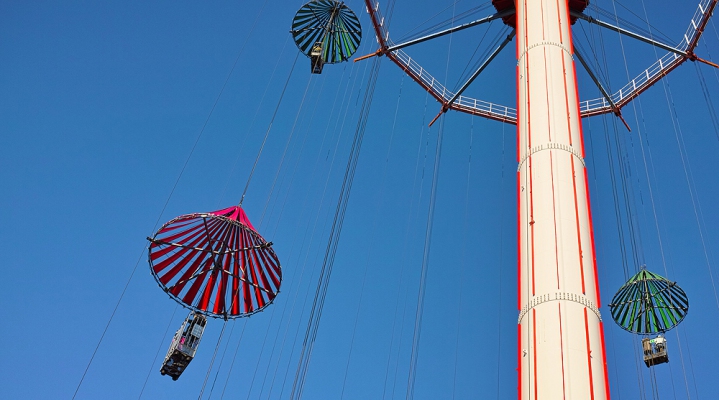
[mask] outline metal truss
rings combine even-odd
[[[449,90],[406,53],[402,48],[461,30],[508,16],[511,12],[504,11],[458,26],[400,44],[392,42],[384,25],[384,19],[380,14],[378,1],[372,5],[371,0],[365,0],[367,8],[379,46],[375,53],[355,59],[357,61],[374,56],[385,56],[398,66],[438,101],[442,104],[442,109],[432,123],[443,113],[450,109],[511,124],[517,124],[517,109],[461,95],[462,93],[514,36],[514,31],[505,40],[481,65],[468,81],[456,92]],[[718,65],[698,57],[694,53],[700,38],[719,0],[701,0],[685,34],[678,46],[670,46],[578,12],[573,12],[572,16],[634,38],[668,51],[666,54],[615,93],[609,94],[601,85],[582,57],[574,48],[574,53],[587,70],[604,97],[579,102],[581,117],[613,113],[621,117],[620,109],[686,61],[699,61],[719,68]]]

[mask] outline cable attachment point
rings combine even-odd
[[[384,55],[385,54],[385,50],[380,48],[376,52],[359,57],[355,58],[352,62],[356,62],[370,58],[375,56],[380,57]]]
[[[629,132],[631,132],[631,128],[623,117],[621,110],[619,107],[615,107],[614,112],[614,113],[623,123]]]
[[[711,61],[703,59],[697,56],[693,53],[692,52],[689,59],[692,61],[698,61],[702,63],[706,64],[715,68],[719,68],[719,64],[717,64]]]
[[[431,127],[440,117],[443,114],[450,108],[449,104],[445,102],[442,107],[440,111],[429,124],[428,126]]]

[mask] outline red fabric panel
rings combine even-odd
[[[200,251],[196,250],[191,250],[179,262],[163,275],[158,274],[159,280],[163,285],[167,285],[191,260],[195,259]]]
[[[209,277],[206,283],[203,287],[201,296],[197,308],[198,308],[204,311],[209,311],[208,309],[209,301],[216,285],[216,282],[219,271],[215,268],[209,275]],[[214,262],[212,262],[214,268]]]
[[[251,313],[265,306],[268,298],[273,300],[281,282],[281,270],[277,258],[272,249],[249,249],[242,252],[238,249],[249,248],[265,243],[264,239],[255,229],[242,208],[235,206],[205,214],[181,217],[161,228],[154,238],[160,241],[171,242],[182,246],[163,245],[151,242],[149,258],[159,282],[183,303],[201,310],[219,314],[239,315],[243,313]],[[239,222],[240,226],[225,223],[224,217]],[[195,248],[217,251],[231,251],[221,255]],[[224,218],[212,218],[219,215]],[[176,285],[168,286],[173,281]],[[221,268],[213,268],[221,264]]]
[[[273,287],[270,285],[265,273],[264,263],[260,261],[261,256],[260,254],[259,258],[257,253],[261,253],[261,250],[254,249],[253,252],[255,255],[254,257],[257,261],[257,266],[258,274],[262,283],[262,287],[267,290],[274,292]]]
[[[179,280],[179,282],[185,281],[191,277],[193,273],[197,270],[203,261],[209,254],[205,252],[200,252],[201,254],[196,259],[190,267]],[[178,265],[174,267],[161,278],[161,282],[166,285],[182,268],[179,262]],[[197,239],[201,239],[203,241],[192,245],[198,247],[205,248],[210,237],[204,235]],[[185,285],[186,283],[180,283],[179,287],[173,287],[170,292],[177,296]],[[188,254],[187,261],[183,260],[182,265],[186,264],[186,262],[191,260],[195,255],[189,256]],[[213,231],[217,230],[222,226],[218,223]]]
[[[252,281],[255,284],[254,289],[255,299],[257,302],[258,308],[264,307],[265,303],[264,297],[262,296],[262,292],[257,285],[258,281],[257,276],[257,271],[259,268],[259,263],[257,259],[254,251],[250,251],[249,257],[250,263],[249,269],[250,269]]]
[[[241,251],[240,254],[242,262],[241,268],[243,272],[242,289],[244,301],[244,312],[247,313],[251,312],[253,310],[253,306],[252,302],[249,282],[248,265],[249,264],[246,251]],[[240,249],[241,248],[247,247],[248,240],[247,239],[247,233],[244,229],[241,236],[242,237]]]
[[[190,288],[182,299],[183,302],[188,305],[194,305],[194,301],[197,296],[198,292],[202,286],[208,271],[212,268],[212,262],[211,258],[206,258],[208,259],[204,259],[204,264],[201,273],[195,277],[193,282]]]
[[[192,223],[193,222],[195,218],[190,218],[186,220],[179,220],[172,223],[168,224],[162,228],[157,232],[158,234],[163,233],[177,229],[185,226]]]
[[[222,271],[217,271],[219,274],[219,279],[217,287],[217,291],[215,295],[215,299],[213,308],[213,312],[217,314],[223,314],[225,310],[225,300],[227,284],[228,277],[227,274]],[[229,268],[229,262],[230,258],[229,255],[224,255],[220,261],[225,269]]]
[[[209,278],[203,290],[198,308],[206,311],[208,310],[209,302],[216,285],[218,275],[220,272],[217,267],[221,261],[222,254],[217,255],[210,253],[209,258],[211,261],[214,269]],[[211,250],[219,252],[227,249],[224,245],[232,229],[233,225],[229,224],[223,224],[223,227],[219,233],[213,237],[214,241],[210,243]]]
[[[278,276],[281,276],[281,272],[277,268],[273,252],[268,248],[261,250],[260,255],[263,260],[265,267],[265,271],[269,274],[270,278],[274,284],[275,290],[278,289],[281,282]]]
[[[162,236],[156,235],[156,238],[162,240],[166,242],[172,242],[176,240],[193,232],[197,231],[201,232],[204,231],[204,225],[200,219],[196,225],[192,226],[185,230],[181,231],[169,236]]]
[[[214,306],[214,313],[221,314],[225,312],[225,302],[226,290],[228,282],[228,277],[227,273],[223,271],[220,276],[220,280]],[[223,270],[230,271],[230,267],[232,259],[232,254],[230,253],[222,254],[220,262],[222,263]],[[227,246],[226,250],[231,249],[238,227],[232,226],[230,230],[230,235],[226,242]]]
[[[182,257],[185,253],[189,251],[189,249],[179,247],[169,246],[170,247],[177,251],[169,257],[162,261],[153,265],[153,269],[157,274],[163,270],[177,261],[178,258]]]
[[[232,272],[234,276],[232,278],[231,309],[231,315],[240,315],[240,304],[241,298],[239,294],[240,272],[240,255],[238,251],[234,251],[231,255],[234,259]],[[235,250],[239,248],[240,244],[241,230],[235,235],[233,244]]]
[[[179,295],[183,289],[189,281],[190,277],[197,271],[198,271],[201,265],[206,262],[206,257],[207,253],[202,252],[199,257],[195,259],[190,267],[186,269],[182,276],[179,278],[178,283],[170,288],[170,292],[174,295],[179,297]]]
[[[191,247],[198,247],[194,244],[188,243],[188,242],[193,240],[203,233],[204,229],[196,229],[192,234],[182,239],[178,244],[180,244]],[[160,250],[153,251],[151,255],[151,259],[154,260],[170,252],[175,246],[164,245],[168,247]],[[156,236],[156,239],[166,242],[172,242],[172,239],[159,237]]]
[[[271,254],[271,250],[266,248],[259,250],[259,255],[262,260],[262,265],[263,277],[266,281],[265,275],[269,275],[274,285],[271,289],[269,285],[265,286],[267,289],[276,292],[279,286],[280,281],[273,271],[273,266]]]
[[[252,225],[242,208],[238,206],[235,206],[216,211],[211,212],[208,214],[219,215],[224,216],[230,219],[237,221],[251,229],[256,232],[256,229]]]
[[[178,251],[176,253],[159,263],[153,265],[153,268],[156,273],[158,273],[176,261],[179,256],[186,254],[189,256],[193,256],[188,253],[191,249],[173,246],[167,246],[167,248],[153,252],[150,255],[151,259],[157,259],[153,256],[157,253],[164,252],[168,249]],[[197,241],[188,244],[188,246],[193,247],[203,247],[207,244],[207,240],[208,236],[201,236],[195,240]],[[223,225],[219,224],[213,224],[215,226],[211,232],[211,234],[219,229]],[[199,239],[205,239],[204,241],[198,244]],[[202,234],[202,231],[197,232]]]

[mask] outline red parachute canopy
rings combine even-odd
[[[279,261],[271,246],[253,227],[242,208],[235,206],[218,211],[183,215],[164,224],[149,241],[149,263],[154,277],[163,290],[182,305],[211,317],[234,318],[250,315],[261,310],[272,302],[279,291],[282,275]]]

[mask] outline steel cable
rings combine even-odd
[[[410,201],[405,226],[405,230],[403,246],[399,285],[401,290],[405,277],[405,273],[407,262],[408,247],[410,240],[410,234],[411,222],[418,219],[419,207],[421,200],[422,192],[421,188],[424,182],[424,171],[426,167],[426,149],[429,141],[424,139],[424,130],[426,126],[426,114],[429,96],[429,92],[426,92],[422,119],[420,125],[420,133],[417,148],[417,153]],[[409,292],[408,287],[404,292],[404,299],[401,319],[400,324],[399,341],[397,347],[397,353],[393,375],[392,384],[392,399],[394,396],[399,364],[399,358],[402,346],[408,296]],[[390,345],[391,350],[394,342],[396,323],[400,299],[400,295],[398,292],[393,320],[392,337]],[[385,377],[385,381],[383,387],[383,400],[385,396],[391,358],[391,352],[388,356]],[[418,176],[420,176],[420,187],[418,195],[414,196],[417,185]],[[422,143],[425,142],[425,151],[424,158],[421,157],[422,153]],[[424,160],[420,175],[420,159]]]
[[[612,150],[607,121],[608,116],[604,115],[602,118],[602,130],[604,134],[605,144],[607,151],[607,159],[609,167],[609,175],[611,183],[613,204],[619,243],[620,258],[622,265],[625,280],[628,280],[630,276],[624,229],[621,220],[621,213],[617,188],[614,160],[611,149]],[[605,71],[609,71],[607,61],[603,31],[600,29],[596,29],[598,33],[596,38],[594,34],[595,29],[592,25],[590,32],[592,40],[593,48],[599,47],[601,50],[601,61]],[[640,399],[646,399],[642,373],[640,367],[639,360],[634,358],[635,369]],[[636,352],[638,345],[637,339],[632,340],[634,349]],[[608,86],[611,84],[608,72],[606,78]],[[595,56],[595,58],[598,64],[600,60]],[[596,45],[599,40],[599,46]],[[621,43],[621,35],[619,39]],[[612,351],[616,351],[614,347]]]
[[[239,204],[241,206],[243,202],[250,184],[252,178],[255,171],[261,155],[265,145],[280,106],[288,85],[298,58],[300,53],[297,53],[291,69],[287,79],[283,88],[271,119],[259,150],[249,175],[244,189],[240,199]]]
[[[347,378],[353,351],[358,321],[364,297],[364,291],[368,270],[368,266],[371,264],[370,259],[371,253],[368,251],[364,267],[364,271],[361,285],[360,286],[360,296],[357,309],[355,316],[354,323],[350,345],[350,349],[345,368],[341,393],[340,398],[343,399],[346,386]],[[402,79],[397,100],[387,151],[383,168],[380,186],[378,204],[373,208],[380,211],[383,205],[386,186],[387,170],[396,126],[397,118],[401,96],[403,79]],[[372,231],[377,232],[378,213],[373,213]],[[369,244],[369,248],[373,248],[375,245],[376,236],[373,235]]]
[[[334,260],[348,202],[365,131],[380,65],[379,58],[374,58],[358,122],[350,152],[346,169],[338,200],[330,235],[321,270],[310,315],[290,397],[292,400],[301,398],[305,380],[323,309],[329,282],[334,264]]]
[[[502,288],[503,282],[502,275],[503,269],[504,232],[505,202],[500,200],[500,226],[499,235],[500,239],[498,264],[500,268],[498,287],[498,300],[499,298],[497,321],[497,334],[498,338],[497,355],[497,399],[501,398],[500,393],[501,350],[502,346],[502,335],[501,312],[503,304],[503,292]],[[504,194],[505,172],[505,147],[506,143],[505,138],[505,130],[506,124],[502,124],[502,149],[501,164],[500,189],[500,196]]]
[[[248,319],[245,319],[245,321],[243,325],[243,328],[241,332],[240,337],[237,343],[231,364],[227,374],[227,377],[225,381],[221,395],[221,399],[224,398],[225,391],[230,378],[231,372],[234,366],[235,360],[243,338]]]
[[[350,98],[349,93],[353,93],[357,79],[353,79],[348,81],[341,103],[340,109],[345,108],[341,118],[337,118],[333,130],[341,133],[337,137],[328,169],[328,173],[325,179],[320,202],[318,210],[321,210],[324,203],[329,186],[332,171],[334,167],[345,126],[349,112],[350,104]],[[297,326],[291,348],[287,368],[282,379],[282,385],[280,393],[281,398],[285,389],[285,385],[296,346],[301,324]],[[304,315],[304,311],[308,308],[307,301],[310,293],[308,288],[303,301],[303,305],[299,319],[302,320]],[[320,213],[318,212],[311,232],[310,242],[312,242],[318,226],[320,218]],[[362,81],[365,77],[371,63],[366,63],[363,70]],[[302,269],[304,271],[308,261],[309,256],[309,252],[306,254]],[[320,160],[319,153],[315,165],[315,171]],[[330,151],[328,150],[326,161],[329,159]],[[328,120],[327,129],[330,127],[330,120]],[[319,258],[319,254],[315,254],[315,259]],[[325,136],[328,133],[326,129]],[[310,280],[314,275],[312,273]],[[325,219],[325,227],[327,222]]]
[[[413,399],[420,340],[424,307],[424,302],[426,286],[426,281],[429,263],[429,256],[431,244],[433,220],[436,201],[436,192],[439,174],[444,122],[445,118],[441,117],[440,125],[438,131],[434,163],[434,167],[432,183],[430,193],[430,199],[425,236],[422,264],[420,278],[420,284],[418,292],[417,308],[415,316],[415,323],[408,381],[406,399]]]
[[[472,150],[474,127],[474,119],[472,116],[471,120],[470,135],[468,155],[468,167],[466,179],[466,184],[464,208],[463,212],[462,243],[462,252],[460,262],[460,277],[459,298],[457,310],[457,319],[454,355],[454,366],[452,392],[452,399],[455,399],[456,391],[457,366],[458,362],[462,311],[462,305],[467,247],[469,205],[470,195],[471,172]]]
[[[305,242],[312,244],[315,236],[320,215],[319,211],[322,207],[326,194],[327,184],[325,184],[324,189],[321,194],[317,212],[315,218],[314,224],[307,224],[304,235],[301,235],[302,241],[300,248],[305,248]],[[289,321],[292,320],[300,291],[300,287],[305,273],[309,254],[309,249],[305,254],[304,260],[301,264],[300,275],[297,281],[297,286],[295,296],[289,296],[293,298],[290,311]],[[282,338],[281,349],[270,386],[268,397],[272,394],[285,347],[285,343],[290,329],[291,322],[287,322],[284,334]],[[315,176],[320,160],[325,141],[326,141],[332,118],[327,118],[327,123],[312,170],[309,176]],[[342,87],[338,86],[329,116],[334,115],[335,106],[341,102],[337,101]],[[306,209],[310,191],[304,191],[305,194],[301,209]],[[329,178],[332,166],[327,169],[327,176],[326,183]],[[335,146],[335,154],[340,142],[339,137]],[[295,346],[292,346],[292,351],[289,357],[291,360]],[[299,318],[301,321],[304,311],[304,307]],[[347,67],[344,68],[342,77],[344,77]],[[343,96],[342,105],[347,97]],[[345,95],[349,85],[345,88]],[[298,254],[298,262],[301,255],[302,254]],[[334,165],[334,156],[331,164]],[[283,315],[281,321],[285,320]]]
[[[436,196],[441,160],[442,138],[443,138],[445,118],[443,112],[438,130],[434,161],[433,174],[430,192],[429,206],[425,231],[425,235],[422,264],[419,284],[417,305],[410,360],[406,396],[408,400],[413,399],[416,379],[416,373],[423,316],[427,274],[429,265],[429,258],[431,245],[432,231],[436,201]],[[450,34],[447,55],[445,70],[445,83],[448,79],[450,58],[451,54],[453,38],[454,34]],[[453,5],[452,25],[456,14],[456,1]]]
[[[233,322],[230,332],[229,336],[224,348],[221,359],[214,377],[210,391],[208,395],[208,399],[211,398],[220,372],[230,343],[234,332],[235,325]]]
[[[174,318],[174,316],[180,304],[176,304],[167,326],[165,331],[162,336],[156,353],[147,374],[138,398],[139,400],[143,394],[152,371],[155,365],[158,356],[164,344],[169,330]]]
[[[208,123],[223,93],[244,49],[244,44],[240,50],[208,114],[201,128],[170,192],[152,229],[152,233],[155,231],[161,219],[168,204],[171,199],[198,144],[204,133]],[[118,309],[141,260],[146,249],[143,244],[143,249],[124,287],[98,342],[75,390],[71,399],[75,399],[90,367]]]

